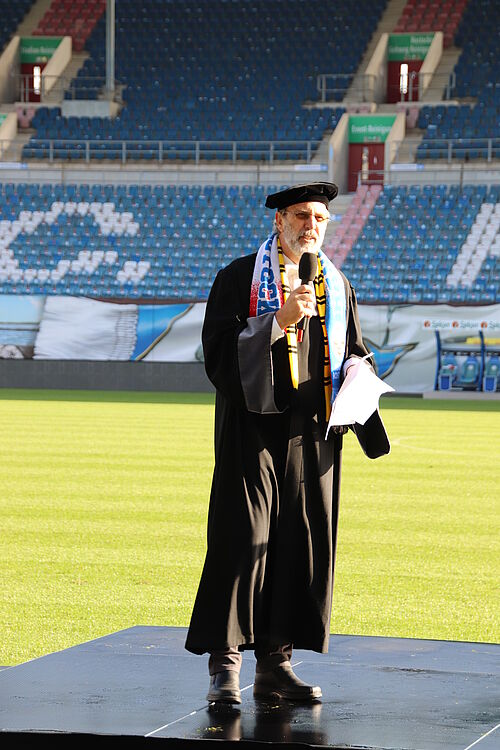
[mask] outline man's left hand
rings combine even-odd
[[[349,426],[345,425],[335,425],[330,428],[333,433],[338,435],[342,435],[347,433],[349,428]]]

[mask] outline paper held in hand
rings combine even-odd
[[[378,408],[380,396],[384,393],[396,390],[376,376],[367,362],[360,359],[348,369],[343,383],[332,406],[332,410],[327,430],[327,435],[331,426],[349,425],[355,422],[364,425],[367,420]]]

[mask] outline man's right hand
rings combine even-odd
[[[282,330],[293,324],[298,323],[304,316],[309,318],[313,315],[314,309],[315,293],[311,287],[307,285],[301,285],[291,292],[288,298],[282,307],[275,314],[276,320]]]

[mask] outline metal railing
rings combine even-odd
[[[429,72],[418,73],[420,72],[411,71],[406,80],[401,80],[391,92],[396,96],[390,97],[400,101],[421,101],[423,96],[434,101],[451,100],[455,94],[456,86],[456,76],[454,72],[447,74],[437,74]],[[321,74],[317,76],[316,86],[321,103],[336,102],[340,105],[344,97],[348,92],[358,97],[361,102],[374,102],[376,79],[375,74],[352,74]]]
[[[419,72],[413,71],[408,74],[407,79],[401,79],[399,84],[390,87],[392,95],[390,98],[401,102],[422,101],[450,101],[455,96],[456,86],[456,75],[454,71],[449,74],[438,74],[427,72]]]
[[[22,148],[21,159],[44,159],[50,162],[69,161],[81,161],[88,163],[92,160],[118,160],[124,164],[141,160],[156,163],[181,162],[191,162],[195,164],[215,160],[234,164],[239,161],[254,161],[272,164],[278,161],[287,160],[310,164],[321,142],[317,140],[270,141],[182,141],[160,140],[152,141],[89,139],[71,140],[34,138]],[[11,151],[10,158],[8,148],[10,142],[0,140],[0,160],[14,158]]]
[[[358,74],[354,73],[344,74],[335,73],[337,74],[318,74],[316,82],[316,87],[322,103],[331,102],[336,102],[340,105],[343,99],[351,87],[355,84],[356,92],[360,97],[360,101],[368,102],[373,100],[373,92],[376,76],[372,74]]]
[[[394,186],[417,185],[423,186],[448,185],[455,185],[461,187],[465,185],[485,185],[489,187],[500,184],[500,173],[496,170],[485,170],[469,167],[463,163],[458,163],[450,168],[423,168],[423,165],[400,165],[401,169],[393,170],[393,166],[383,172],[379,170],[373,170],[363,175],[361,171],[356,172],[357,184],[369,186],[374,185]]]
[[[444,160],[449,164],[458,160],[466,162],[478,159],[485,160],[489,163],[500,158],[500,138],[453,138],[447,139],[429,138],[417,139],[407,138],[403,141],[391,141],[391,146],[394,162],[401,158],[401,153],[404,149],[404,162],[425,162],[436,159]]]
[[[17,74],[12,76],[13,81],[17,87],[20,102],[27,103],[34,101],[43,101],[49,98],[88,99],[92,100],[99,99],[110,99],[116,101],[120,101],[121,84],[116,80],[114,91],[109,92],[106,87],[106,78],[94,76],[80,77],[70,77],[62,75],[56,76],[44,75],[42,73],[39,86],[35,86],[33,75]]]

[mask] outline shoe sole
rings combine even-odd
[[[301,696],[299,696],[282,691],[273,690],[269,692],[264,692],[254,691],[253,695],[255,699],[264,701],[284,699],[289,701],[305,703],[315,702],[322,697],[322,692],[320,691],[316,694],[312,694]]]
[[[241,697],[236,695],[219,696],[215,697],[208,694],[205,699],[210,703],[238,704],[241,704]]]

